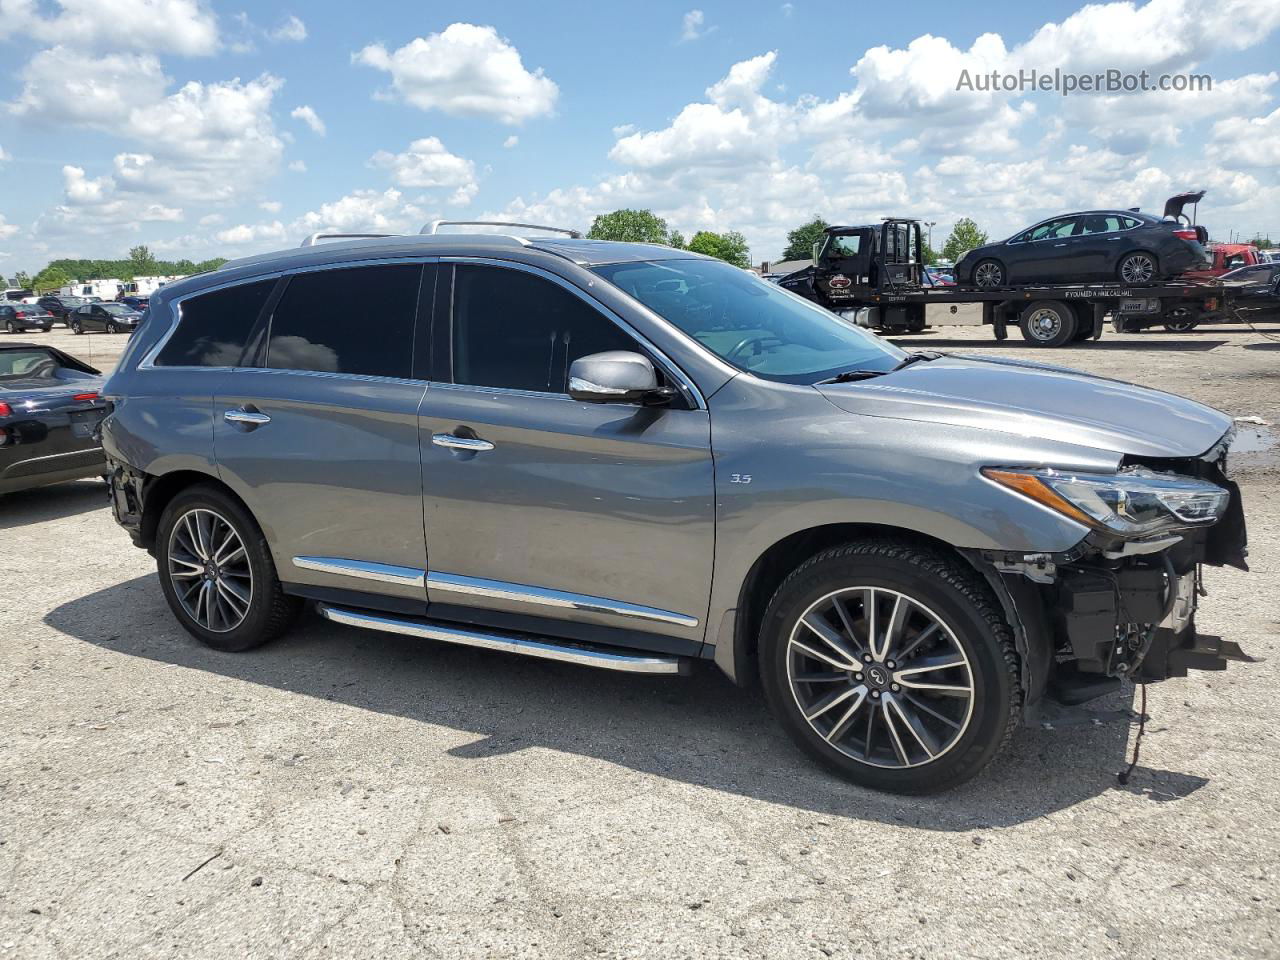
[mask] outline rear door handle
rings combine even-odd
[[[246,406],[224,411],[223,417],[225,422],[251,429],[270,423],[272,419],[268,415]]]
[[[467,437],[444,433],[440,433],[432,435],[432,444],[442,447],[470,452],[486,452],[494,449],[494,443],[479,438]]]

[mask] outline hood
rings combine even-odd
[[[915,363],[896,372],[869,380],[817,387],[833,404],[851,414],[950,424],[1038,438],[1132,455],[1164,458],[1197,456],[1209,450],[1233,424],[1229,415],[1181,397],[1117,381],[1092,376],[1064,368],[1000,358],[947,356],[933,361]]]
[[[1180,220],[1184,207],[1188,205],[1198,205],[1207,191],[1201,190],[1199,191],[1182,193],[1169,198],[1166,202],[1164,209],[1164,216]]]

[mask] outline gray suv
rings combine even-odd
[[[1131,681],[1152,682],[1245,657],[1232,642],[1197,634],[1193,619],[1202,564],[1246,566],[1240,493],[1225,473],[1231,418],[1183,398],[1039,364],[903,351],[774,285],[719,261],[664,247],[554,236],[432,234],[339,240],[238,261],[162,288],[103,391],[114,406],[104,425],[116,518],[157,560],[161,589],[177,620],[217,650],[246,651],[288,630],[306,600],[336,623],[621,671],[674,675],[705,659],[742,685],[759,677],[775,716],[803,751],[839,774],[871,788],[920,793],[950,788],[982,770],[1045,698],[1077,704]]]

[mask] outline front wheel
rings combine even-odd
[[[72,320],[69,324],[71,331],[74,335],[79,335],[83,333],[83,329],[79,320]]]
[[[279,636],[292,624],[300,607],[300,601],[283,593],[268,547],[257,524],[240,504],[218,488],[197,485],[176,496],[166,507],[160,519],[156,539],[157,566],[166,602],[185,630],[214,649],[237,652],[251,649]]]
[[[979,773],[1009,741],[1020,719],[1023,694],[1012,633],[988,587],[975,572],[940,550],[894,541],[865,541],[827,550],[798,567],[780,586],[765,613],[760,642],[761,674],[770,708],[799,747],[829,770],[861,786],[918,795],[951,789]]]
[[[984,260],[976,264],[973,271],[973,282],[975,286],[985,289],[1002,287],[1005,282],[1004,268],[1000,263],[994,260]]]
[[[108,334],[116,334],[120,332],[121,328],[117,325],[115,321],[108,321],[106,325],[105,329]]]
[[[1143,252],[1136,252],[1127,255],[1120,260],[1117,269],[1117,274],[1120,281],[1129,284],[1137,284],[1150,283],[1157,279],[1158,273],[1156,261],[1153,255]]]

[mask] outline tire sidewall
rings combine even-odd
[[[947,581],[905,559],[878,553],[837,557],[815,563],[782,585],[766,611],[760,639],[761,676],[767,700],[777,719],[802,749],[822,765],[862,786],[903,793],[931,793],[951,788],[975,775],[991,760],[1003,743],[1015,690],[998,641],[973,603]],[[813,603],[833,591],[856,586],[882,587],[904,593],[922,603],[946,623],[967,655],[976,687],[973,712],[962,738],[938,760],[916,768],[898,769],[875,767],[853,759],[822,741],[803,716],[787,680],[787,641],[800,615]]]
[[[236,652],[256,647],[270,638],[267,633],[271,610],[270,597],[276,581],[276,571],[264,539],[256,523],[243,507],[233,499],[212,487],[196,487],[179,494],[166,507],[161,516],[156,533],[155,552],[162,591],[171,610],[181,625],[196,638],[214,649]],[[233,526],[245,547],[253,578],[253,590],[248,614],[236,629],[222,633],[211,631],[198,624],[186,611],[176,593],[168,573],[170,535],[177,519],[195,507],[203,507],[215,511]]]

